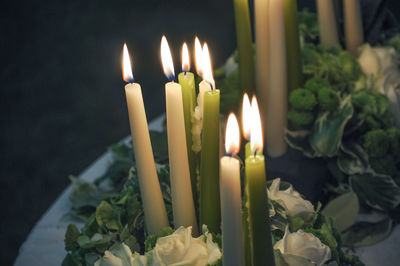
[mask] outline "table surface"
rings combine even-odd
[[[79,228],[83,226],[83,223],[63,217],[70,209],[71,205],[68,197],[72,189],[71,184],[44,214],[34,227],[20,248],[19,253],[14,265],[19,266],[27,266],[60,265],[66,254],[64,247],[64,237],[67,226],[72,222],[76,224]],[[400,258],[400,254],[397,249],[400,245],[400,227],[396,226],[392,233],[386,240],[375,245],[356,249],[356,253],[360,256],[363,262],[367,265],[383,265],[388,266],[393,265],[397,265]],[[81,174],[80,178],[86,181],[93,181],[104,173],[107,168],[108,163],[112,160],[111,154],[107,152],[98,159]],[[162,130],[163,115],[153,120],[149,125],[149,130]],[[380,218],[376,216],[371,216],[367,218],[372,220]],[[128,141],[130,137],[126,137],[123,141]]]

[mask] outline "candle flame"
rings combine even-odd
[[[207,43],[205,43],[203,47],[202,63],[203,79],[204,80],[210,84],[212,89],[215,89],[215,82],[213,77],[212,68],[212,64],[210,55]]]
[[[195,38],[195,60],[196,74],[197,72],[198,76],[202,76],[203,73],[202,68],[202,64],[203,50],[200,42],[197,36]]]
[[[190,58],[188,48],[186,42],[184,42],[182,48],[182,70],[183,72],[187,72],[190,71]]]
[[[125,82],[132,83],[134,80],[132,71],[131,62],[128,50],[126,43],[124,43],[123,50],[122,67],[122,71],[123,79]]]
[[[244,137],[246,140],[250,140],[251,128],[251,113],[252,111],[249,98],[246,92],[243,96],[242,111],[242,121],[243,133]]]
[[[234,113],[230,113],[228,117],[227,122],[225,136],[225,145],[226,153],[233,155],[235,155],[239,152],[240,146],[240,132],[238,122],[236,117]]]
[[[173,62],[171,53],[167,40],[165,36],[163,36],[161,42],[161,56],[163,68],[164,73],[169,80],[171,81],[173,80],[175,76]]]
[[[262,151],[263,149],[263,139],[261,121],[258,105],[257,100],[255,96],[253,96],[251,104],[252,113],[251,116],[251,127],[250,132],[251,132],[250,136],[251,150],[255,153],[258,151]]]

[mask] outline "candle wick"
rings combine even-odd
[[[184,71],[184,75],[186,76],[187,75],[187,71]]]
[[[255,149],[254,153],[254,157],[258,156],[257,155],[257,149]]]

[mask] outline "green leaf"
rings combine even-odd
[[[64,242],[65,244],[65,249],[68,251],[72,250],[78,246],[77,240],[80,235],[80,233],[77,227],[73,224],[69,224],[66,231],[65,236]]]
[[[85,259],[86,265],[94,265],[95,262],[101,258],[101,256],[99,254],[92,252],[88,253],[85,254]]]
[[[387,238],[391,232],[393,224],[391,219],[388,218],[376,223],[360,222],[351,227],[348,231],[344,236],[344,242],[346,246],[354,248],[357,247],[368,246],[373,245]]]
[[[101,226],[105,226],[109,229],[119,230],[121,227],[119,219],[119,208],[113,208],[108,202],[104,201],[102,201],[98,207],[96,209],[96,219],[97,223]]]
[[[72,183],[73,188],[71,193],[69,196],[70,201],[72,204],[73,208],[78,208],[88,206],[97,207],[101,199],[101,195],[99,195],[97,187],[94,184],[72,176],[70,176],[70,179]]]
[[[338,230],[342,232],[351,226],[355,223],[359,212],[359,203],[357,195],[353,192],[349,192],[342,195],[329,202],[326,206],[322,211],[324,215],[332,217],[336,226]]]
[[[349,141],[345,143],[342,143],[341,148],[342,153],[339,153],[337,160],[337,164],[340,170],[348,175],[361,174],[366,172],[370,168],[368,160],[368,156],[362,147],[354,141]]]
[[[103,235],[99,233],[95,233],[91,238],[85,235],[80,236],[77,240],[78,243],[81,248],[87,249],[92,248],[96,246],[102,246],[106,244],[110,241],[110,237],[106,236],[103,236]]]
[[[165,130],[164,132],[150,131],[150,136],[155,160],[157,163],[161,163],[168,162],[168,145],[167,136]]]
[[[305,222],[302,218],[298,217],[294,218],[292,217],[288,217],[290,227],[290,231],[293,232],[295,232],[302,228],[304,226]]]
[[[330,112],[326,112],[319,116],[316,121],[313,127],[310,137],[310,144],[317,154],[324,156],[331,157],[336,156],[341,144],[343,134],[346,124],[353,115],[353,108],[351,102],[351,96],[347,96],[342,102],[338,110],[332,113]]]
[[[394,208],[399,205],[400,201],[400,189],[390,176],[379,174],[372,172],[360,175],[356,175],[350,176],[349,180],[350,184],[354,191],[358,196],[361,202],[365,203],[374,208],[385,210],[389,210]]]
[[[311,146],[309,140],[310,132],[305,130],[297,131],[291,131],[287,129],[286,130],[285,135],[285,139],[289,146],[294,149],[301,151],[306,157],[310,158],[314,158],[318,156]]]

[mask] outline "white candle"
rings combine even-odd
[[[140,189],[143,206],[146,225],[147,229],[150,234],[156,234],[169,225],[164,203],[156,170],[146,117],[141,88],[138,83],[128,83],[125,88],[132,139]],[[130,60],[126,44],[124,44],[123,55],[123,77],[126,82],[133,82],[133,77]]]
[[[320,41],[323,45],[329,48],[339,45],[339,41],[337,27],[337,23],[336,21],[333,0],[317,0],[318,18],[319,23]]]
[[[269,0],[254,0],[255,24],[255,30],[256,52],[256,87],[257,95],[261,103],[261,115],[263,120],[266,121],[266,116],[268,99],[269,77],[269,44],[269,17],[268,12]],[[249,140],[249,135],[244,137]],[[266,124],[264,121],[264,125]]]
[[[346,43],[346,47],[354,56],[358,57],[358,49],[363,43],[363,33],[362,16],[360,8],[360,4],[359,0],[345,0],[344,3],[345,30]]]
[[[287,110],[287,79],[285,33],[283,0],[269,0],[269,8],[268,12],[269,16],[269,67],[269,82],[267,98],[267,102],[262,102],[262,106],[266,104],[266,118],[264,123],[265,129],[267,149],[268,154],[272,157],[277,157],[283,155],[287,149],[287,145],[284,139],[284,134],[287,122],[286,116]]]
[[[182,93],[180,84],[173,82],[165,83],[166,105],[167,133],[168,137],[168,148],[170,168],[170,176],[173,212],[175,229],[181,226],[192,226],[193,234],[197,235],[198,230],[191,187],[190,175],[186,145],[186,139],[184,119]],[[174,76],[174,72],[172,58],[166,38],[163,36],[161,44],[161,53],[164,72],[172,81]]]
[[[240,163],[238,159],[230,156],[225,156],[220,159],[220,190],[221,204],[222,226],[222,241],[224,258],[223,263],[225,265],[244,265],[244,249],[243,244],[242,221],[241,196],[240,175]],[[239,152],[240,142],[240,135],[238,123],[235,115],[231,113],[228,118],[226,129],[225,146],[226,152],[231,155],[235,155]]]

